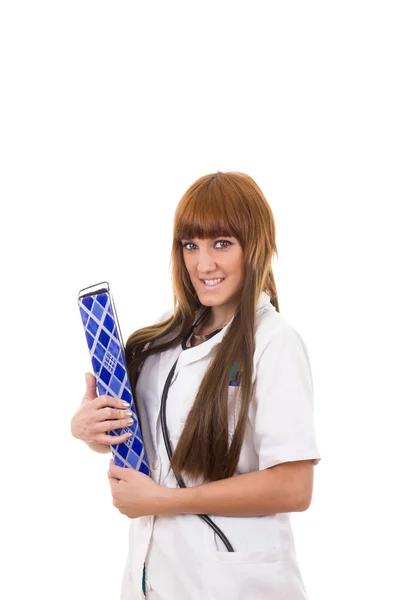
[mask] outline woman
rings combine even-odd
[[[199,178],[184,194],[175,212],[172,254],[172,279],[175,307],[162,315],[156,324],[134,332],[126,342],[126,358],[152,477],[110,463],[109,478],[114,505],[131,519],[128,554],[121,591],[121,600],[243,600],[303,600],[307,598],[297,561],[288,513],[307,510],[312,499],[313,469],[320,459],[314,431],[312,374],[307,349],[299,333],[280,314],[271,260],[276,252],[274,216],[262,192],[250,176],[235,172],[218,172]],[[110,421],[101,426],[100,406],[94,406],[90,418],[86,412],[86,440],[93,449],[101,451],[117,440],[98,432],[110,430]],[[86,398],[95,398],[95,379],[90,376]],[[160,400],[166,396],[165,425],[161,423]],[[163,432],[170,438],[170,460]],[[126,422],[115,421],[115,429]],[[115,408],[115,419],[122,413]],[[90,419],[97,424],[90,430]]]

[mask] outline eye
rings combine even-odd
[[[232,245],[232,243],[226,240],[218,240],[217,239],[216,244],[227,244],[227,246],[225,246],[221,249],[226,248],[231,245]]]
[[[218,249],[223,249],[229,247],[233,243],[227,240],[218,240],[214,243],[217,244],[225,244],[227,245]],[[197,245],[191,242],[187,242],[185,243],[181,243],[182,248],[188,250],[188,251],[192,251],[191,249],[187,248],[188,245],[195,246]]]
[[[182,248],[190,251],[189,248],[186,247],[189,245],[194,245],[194,244],[190,242],[185,242],[187,243],[181,243]]]

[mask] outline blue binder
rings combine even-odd
[[[118,436],[131,431],[133,435],[123,443],[111,446],[114,462],[117,466],[133,468],[149,476],[150,472],[146,455],[134,400],[127,372],[124,347],[114,303],[109,284],[104,282],[79,290],[78,301],[81,317],[84,328],[93,369],[97,384],[98,395],[108,395],[125,400],[129,403],[133,421],[132,426],[109,431],[110,435]]]

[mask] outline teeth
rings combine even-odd
[[[205,284],[208,285],[215,285],[223,280],[222,277],[221,279],[209,280],[204,280]]]

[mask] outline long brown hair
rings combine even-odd
[[[277,255],[275,225],[271,209],[261,190],[250,176],[241,172],[217,172],[203,176],[195,181],[184,194],[175,210],[171,259],[174,312],[169,318],[157,324],[139,329],[127,339],[126,354],[129,377],[134,391],[143,361],[150,355],[176,346],[188,334],[197,310],[202,307],[184,263],[181,239],[202,239],[222,236],[237,237],[243,250],[244,281],[241,299],[231,324],[218,345],[197,393],[171,460],[171,467],[176,477],[184,475],[194,479],[200,478],[205,482],[228,478],[234,474],[240,455],[245,433],[249,407],[254,393],[253,374],[253,356],[255,348],[255,314],[261,291],[267,292],[275,309],[279,312],[277,293],[272,268],[273,254]],[[228,385],[231,368],[235,361],[240,372],[240,407],[236,429],[229,446],[228,413]],[[175,336],[166,336],[176,328]],[[161,340],[165,335],[169,341]]]

